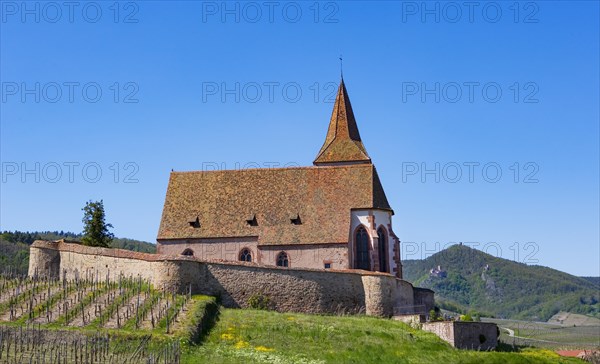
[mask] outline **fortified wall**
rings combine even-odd
[[[486,351],[495,349],[498,344],[499,331],[497,324],[488,322],[472,322],[450,321],[443,321],[441,322],[435,322],[423,323],[422,329],[433,333],[449,343],[454,347],[461,349],[482,350]]]
[[[205,261],[193,257],[152,254],[105,248],[90,247],[62,240],[57,242],[37,241],[30,247],[29,275],[68,279],[97,277],[114,281],[121,276],[142,277],[159,289],[185,291],[191,288],[192,293],[209,295],[219,297],[224,307],[239,308],[247,307],[249,298],[256,293],[268,296],[275,310],[310,313],[356,313],[363,312],[368,315],[389,317],[400,309],[404,314],[416,310],[428,312],[433,306],[433,291],[413,288],[410,283],[385,273],[350,270],[330,270],[270,267],[243,262]]]

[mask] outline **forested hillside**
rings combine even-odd
[[[592,277],[587,276],[583,277],[579,277],[586,280],[596,285],[599,290],[600,288],[600,277]]]
[[[443,308],[459,312],[478,312],[483,315],[495,317],[546,321],[559,311],[564,311],[600,317],[599,291],[597,285],[590,280],[575,276],[543,266],[532,266],[496,257],[462,245],[454,245],[423,260],[408,260],[403,262],[404,277],[418,286],[430,288],[435,291],[436,302]],[[442,274],[431,274],[429,270],[441,266]]]

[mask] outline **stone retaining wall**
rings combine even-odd
[[[274,309],[281,311],[316,313],[354,313],[363,312],[369,315],[389,317],[393,314],[394,307],[401,306],[405,307],[415,304],[412,284],[385,273],[350,270],[332,270],[268,267],[242,262],[201,261],[194,257],[172,256],[134,252],[117,249],[97,248],[62,241],[56,242],[36,241],[31,247],[29,274],[72,279],[98,276],[104,279],[116,280],[120,275],[140,277],[148,280],[157,288],[185,291],[191,286],[192,292],[217,296],[225,307],[247,307],[251,295],[259,294],[269,297]]]
[[[493,350],[498,344],[499,329],[495,323],[474,322],[452,321],[445,321],[441,322],[432,322],[423,324],[422,329],[434,333],[455,347],[461,349],[484,350]]]

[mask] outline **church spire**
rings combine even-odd
[[[327,165],[343,163],[372,163],[361,140],[346,88],[342,77],[338,90],[325,141],[322,147],[313,163],[316,165]]]

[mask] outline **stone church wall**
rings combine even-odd
[[[382,227],[385,230],[387,239],[387,259],[388,265],[385,270],[401,278],[401,271],[398,273],[400,258],[399,241],[391,229],[391,221],[392,215],[391,211],[384,210],[362,209],[354,209],[351,213],[351,227],[350,231],[355,232],[357,228],[361,225],[365,227],[370,237],[371,260],[370,265],[376,270],[380,271],[379,262],[379,251],[378,247],[379,241],[377,230]],[[355,254],[354,253],[354,247],[352,244],[351,255]],[[350,256],[350,260],[353,261],[354,257]]]
[[[290,267],[293,268],[305,268],[324,269],[326,263],[330,264],[331,269],[349,269],[348,256],[348,244],[321,244],[317,245],[299,245],[277,246],[261,246],[260,251],[259,264],[276,266],[277,255],[284,250],[288,254]]]
[[[257,258],[257,238],[248,237],[245,238],[209,239],[184,239],[162,240],[157,245],[157,253],[160,254],[175,256],[179,255],[185,250],[190,248],[193,252],[193,256],[202,260],[213,260],[220,259],[234,261],[238,261],[239,252],[244,248],[251,249],[253,260]]]
[[[159,240],[158,249],[158,254],[177,256],[187,249],[191,249],[195,257],[202,260],[217,260],[238,261],[240,252],[244,248],[250,249],[252,256],[252,261],[264,265],[275,266],[278,253],[283,251],[288,254],[290,267],[295,268],[307,268],[324,269],[325,263],[329,263],[331,269],[345,269],[349,268],[348,259],[348,244],[293,245],[277,246],[262,246],[258,247],[257,238],[248,237],[243,238],[201,239],[189,239]]]
[[[398,305],[409,305],[413,303],[413,288],[411,284],[384,273],[334,270],[328,271],[313,269],[266,267],[251,263],[235,262],[201,261],[194,257],[178,257],[134,252],[116,249],[95,248],[64,242],[47,242],[37,241],[32,245],[29,273],[54,277],[81,278],[97,276],[103,279],[117,280],[120,274],[148,279],[156,288],[185,291],[191,286],[193,292],[219,297],[224,307],[247,307],[248,299],[254,294],[261,294],[269,297],[274,309],[281,311],[316,313],[351,313],[364,312],[368,315],[391,316]]]

